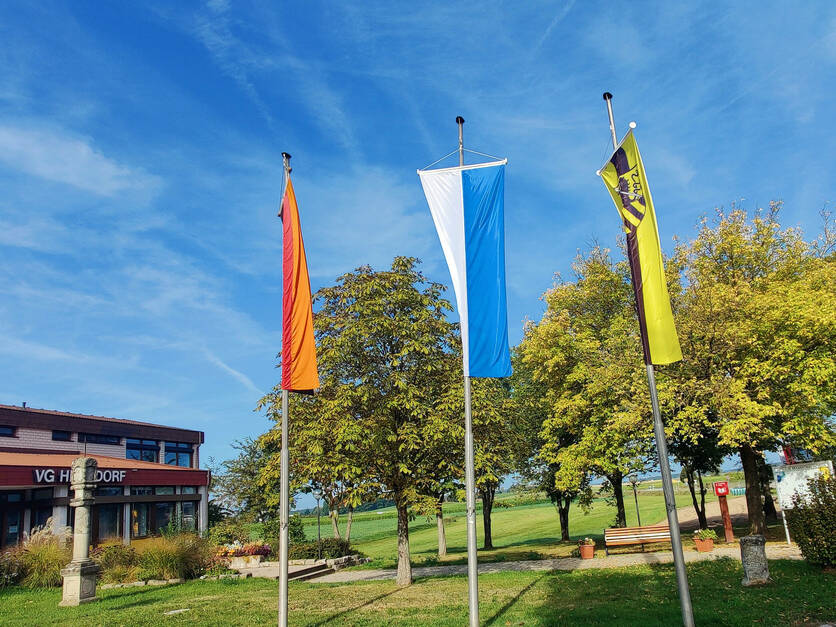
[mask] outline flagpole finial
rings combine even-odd
[[[608,101],[612,99],[613,97],[613,95],[609,92],[604,92],[603,95],[603,99],[606,101]]]
[[[286,152],[282,152],[281,154],[283,158],[288,160],[292,157],[291,156],[290,154]]]
[[[463,117],[461,116],[457,116],[456,119],[456,123],[459,124],[463,124],[465,121]]]

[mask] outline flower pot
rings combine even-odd
[[[580,555],[582,559],[594,559],[595,546],[593,545],[579,545]]]
[[[229,558],[229,568],[235,570],[245,568],[256,567],[261,563],[263,555],[246,555],[244,556],[237,556]]]
[[[714,544],[714,540],[711,538],[706,539],[694,538],[695,543],[697,551],[702,552],[712,552]]]

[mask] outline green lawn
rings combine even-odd
[[[496,548],[491,551],[479,551],[480,561],[498,561],[567,556],[575,549],[575,543],[561,544],[558,518],[555,508],[549,503],[494,509],[492,516],[493,543]],[[374,560],[368,567],[394,567],[396,563],[396,517],[388,513],[365,512],[354,521],[352,529],[352,546]],[[612,525],[615,510],[602,499],[597,499],[587,515],[576,505],[570,511],[570,533],[573,538],[588,536],[602,539],[604,528]],[[410,545],[412,562],[419,565],[437,563],[437,534],[435,520],[427,521],[426,517],[418,517],[410,523]],[[460,563],[466,561],[466,520],[463,503],[452,503],[445,506],[448,555],[441,563]],[[639,494],[639,507],[643,524],[653,524],[666,517],[662,493]],[[625,504],[628,525],[636,525],[635,506],[631,492]],[[680,507],[691,505],[690,495],[677,493],[677,502]],[[330,520],[323,518],[322,537],[332,537]],[[481,546],[482,540],[481,512],[477,517],[477,534]],[[315,522],[312,534],[310,525],[306,529],[307,536],[316,538]]]
[[[670,565],[603,570],[586,570],[570,572],[512,572],[482,575],[479,582],[481,618],[484,625],[540,625],[561,624],[610,625],[676,625],[680,620],[674,572]],[[100,591],[101,601],[76,608],[57,608],[61,590],[30,591],[19,588],[0,590],[0,621],[4,625],[238,625],[273,624],[276,618],[277,583],[267,580],[227,580],[214,582],[195,581],[163,588],[147,587]],[[800,562],[776,561],[769,563],[774,583],[765,587],[745,589],[740,585],[742,570],[737,560],[725,559],[688,565],[697,625],[816,625],[836,619],[836,577]],[[399,589],[391,582],[367,582],[347,584],[290,583],[291,625],[464,625],[467,618],[467,590],[465,577],[422,578],[409,588]],[[173,616],[163,614],[180,608],[190,610]]]

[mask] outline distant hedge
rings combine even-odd
[[[318,559],[320,556],[324,559],[331,559],[352,554],[353,552],[348,541],[332,538],[322,539],[321,543],[313,542],[308,542],[293,544],[289,545],[289,559]]]

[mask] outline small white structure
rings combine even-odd
[[[776,465],[772,466],[773,475],[775,480],[778,500],[782,511],[782,517],[788,545],[791,542],[785,511],[793,508],[793,498],[797,495],[806,496],[808,492],[808,481],[821,475],[827,477],[833,475],[833,463],[829,460],[785,465]]]

